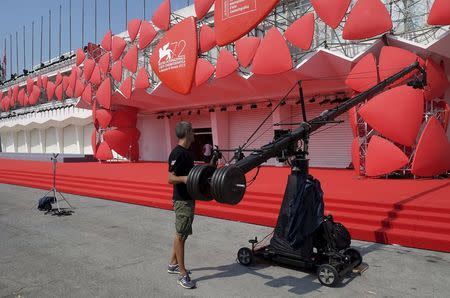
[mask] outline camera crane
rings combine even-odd
[[[247,186],[245,174],[258,167],[269,159],[277,156],[285,149],[301,140],[304,146],[293,154],[293,159],[291,164],[292,172],[299,172],[308,173],[309,165],[307,157],[308,153],[308,144],[310,134],[327,124],[332,123],[337,123],[333,120],[353,107],[367,100],[369,100],[395,82],[414,71],[418,70],[422,74],[421,81],[417,80],[407,83],[414,88],[423,88],[426,84],[426,72],[417,61],[376,85],[366,91],[359,94],[329,110],[324,111],[318,116],[306,122],[306,116],[303,95],[300,80],[300,99],[304,120],[296,129],[289,133],[284,135],[254,151],[249,155],[238,161],[234,164],[216,168],[210,165],[202,165],[196,166],[189,172],[187,183],[187,187],[191,197],[197,200],[209,201],[214,199],[220,203],[232,205],[238,204],[242,199],[246,191]]]

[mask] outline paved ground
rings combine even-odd
[[[74,215],[67,217],[54,217],[33,209],[33,205],[44,192],[40,190],[0,184],[0,297],[162,297],[183,296],[220,297],[243,296],[250,297],[273,296],[282,297],[299,295],[329,297],[446,297],[450,291],[450,254],[354,241],[353,245],[360,249],[370,268],[360,276],[353,276],[345,280],[341,287],[333,289],[322,287],[313,274],[260,263],[248,269],[236,263],[235,258],[238,248],[247,245],[247,240],[255,236],[261,238],[269,232],[270,228],[197,216],[194,225],[195,235],[187,241],[187,262],[198,285],[196,290],[184,290],[176,284],[176,277],[165,273],[172,238],[173,224],[173,212],[150,208],[70,195],[66,196],[77,209]]]

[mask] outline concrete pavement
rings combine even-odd
[[[256,236],[260,239],[271,232],[269,228],[199,216],[194,220],[194,235],[188,239],[186,258],[188,267],[192,270],[192,278],[197,281],[197,289],[185,290],[176,284],[176,276],[167,274],[166,268],[173,237],[174,212],[103,200],[70,195],[65,195],[77,209],[72,216],[64,217],[51,216],[32,208],[45,191],[3,184],[0,188],[0,297],[177,297],[181,296],[216,297],[284,297],[301,295],[313,297],[447,297],[450,292],[450,254],[356,241],[352,245],[359,248],[370,268],[360,276],[351,276],[338,288],[322,287],[314,274],[260,263],[248,268],[236,263],[236,253],[239,248],[248,245],[247,240]]]

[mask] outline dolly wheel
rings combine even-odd
[[[328,264],[324,264],[319,266],[318,271],[318,278],[321,284],[326,286],[331,287],[335,286],[339,281],[340,280],[339,275],[336,269],[332,266]]]
[[[237,256],[239,263],[245,266],[249,266],[253,261],[253,255],[252,251],[248,248],[246,247],[242,247],[244,248],[239,249]]]
[[[362,262],[362,257],[359,251],[353,248],[347,248],[349,249],[345,250],[344,254],[350,257],[351,261],[352,262],[357,261],[355,267],[358,267]]]

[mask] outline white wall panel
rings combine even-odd
[[[45,153],[60,153],[57,144],[56,130],[55,127],[50,127],[45,130],[45,142],[46,144],[45,149]]]
[[[30,133],[31,152],[32,153],[42,153],[41,145],[40,140],[39,130],[37,129],[32,129]]]
[[[75,127],[74,125],[70,125],[63,128],[63,152],[66,154],[80,154],[79,149],[77,145],[77,138],[76,134]]]
[[[93,123],[91,123],[89,124],[84,126],[83,129],[84,154],[88,155],[93,153],[92,147],[91,140],[92,131],[94,130],[94,127]]]

